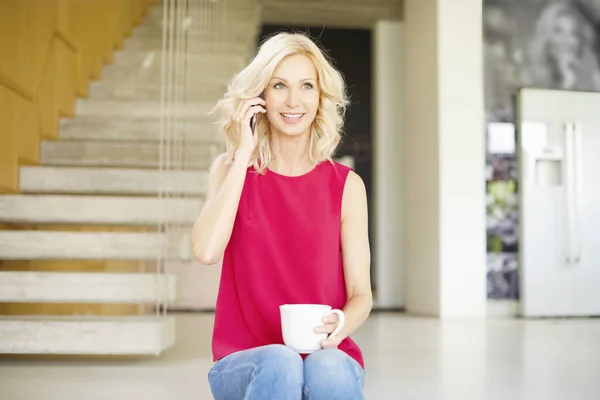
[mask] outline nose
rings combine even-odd
[[[291,87],[288,91],[287,101],[286,102],[286,106],[292,108],[297,107],[299,104],[298,100],[299,98],[299,94],[296,89],[292,88]]]

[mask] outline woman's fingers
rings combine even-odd
[[[242,122],[246,117],[251,109],[256,106],[265,106],[266,104],[264,100],[258,97],[257,98],[249,99],[245,100],[240,104],[238,108],[234,113],[233,118],[235,121]],[[249,120],[252,114],[250,114],[250,117],[246,118]]]
[[[249,121],[254,114],[259,113],[266,113],[266,109],[262,106],[261,105],[257,105],[252,107],[247,111],[242,120],[247,121]]]
[[[325,333],[330,334],[336,329],[337,325],[338,324],[333,323],[329,323],[319,326],[315,327],[315,333]]]
[[[325,323],[334,323],[334,324],[338,322],[339,318],[337,314],[332,314],[334,313],[326,315],[321,320]]]
[[[253,99],[249,99],[242,102],[236,111],[233,116],[239,137],[238,149],[242,149],[253,152],[258,142],[256,136],[254,135],[250,126],[250,121],[253,115],[259,113],[266,113],[265,105],[266,105],[265,101],[260,98],[255,98]]]

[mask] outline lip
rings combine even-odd
[[[285,122],[289,124],[295,124],[302,120],[303,116],[304,118],[305,113],[280,113],[280,115]]]

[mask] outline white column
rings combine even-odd
[[[403,122],[404,98],[403,75],[404,60],[403,55],[403,24],[396,21],[378,21],[373,30],[373,65],[374,77],[373,84],[374,114],[373,145],[374,225],[375,229],[374,252],[374,261],[376,292],[376,307],[381,308],[393,308],[404,307],[405,287],[405,268],[403,244],[403,191],[404,177],[402,136],[404,135]]]
[[[407,256],[407,311],[411,313],[448,317],[481,317],[485,315],[486,303],[484,157],[482,51],[482,0],[405,0],[406,118],[406,165],[407,177],[405,214],[407,223],[405,229]]]

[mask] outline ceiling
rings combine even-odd
[[[262,24],[309,26],[324,26],[342,28],[371,28],[377,20],[400,20],[402,16],[402,0],[261,0],[263,9],[262,16]]]

